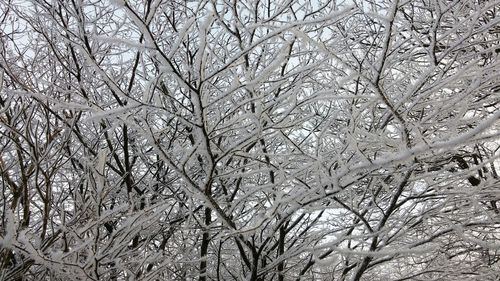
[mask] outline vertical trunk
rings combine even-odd
[[[282,225],[279,230],[278,252],[278,259],[280,259],[284,252],[285,238],[286,232],[285,225]],[[282,260],[278,263],[277,267],[278,273],[278,280],[280,281],[284,281],[284,277],[283,273],[284,267],[284,260]]]
[[[43,199],[44,205],[43,214],[42,227],[41,240],[42,242],[45,238],[46,234],[49,220],[50,220],[50,214],[52,201],[51,198],[52,197],[51,190],[51,182],[49,176],[45,173],[43,173],[44,175],[45,180],[46,192],[44,200]]]
[[[211,209],[207,207],[205,209],[205,226],[206,228],[203,233],[202,240],[200,255],[200,275],[199,280],[202,281],[206,281],[207,265],[207,258],[208,248],[210,240],[208,229],[208,227],[211,222]]]

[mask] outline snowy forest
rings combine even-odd
[[[500,0],[0,0],[0,280],[117,280],[346,280],[500,280]]]

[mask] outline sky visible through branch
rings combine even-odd
[[[500,73],[500,1],[496,0],[315,0],[174,0],[118,1],[0,0],[0,217],[0,280],[370,280],[498,280],[500,270],[499,237]]]

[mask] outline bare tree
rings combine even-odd
[[[475,0],[364,1],[178,0],[117,1],[59,0],[27,1],[0,0],[0,135],[0,174],[2,178],[2,204],[0,280],[328,280],[495,280],[500,272],[498,187],[499,125],[499,2]]]

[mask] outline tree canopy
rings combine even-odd
[[[498,280],[500,276],[500,185],[499,172],[500,138],[500,0],[279,0],[109,0],[0,0],[0,173],[1,177],[0,280]]]

